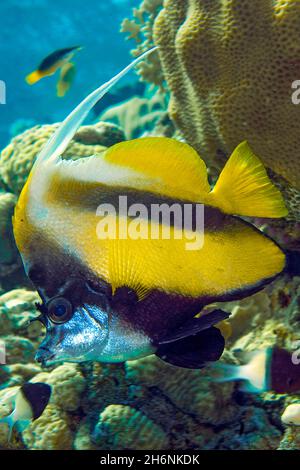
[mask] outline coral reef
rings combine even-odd
[[[132,55],[136,57],[153,47],[153,27],[155,19],[163,4],[163,0],[143,0],[138,8],[133,9],[133,19],[125,18],[123,21],[121,27],[121,31],[127,35],[127,39],[133,39],[137,46],[131,51]],[[138,65],[138,73],[143,81],[150,83],[163,89],[164,87],[164,78],[159,57],[157,52],[154,52],[147,60]]]
[[[57,129],[58,124],[49,125],[36,126],[13,138],[10,144],[1,152],[0,161],[0,178],[4,183],[8,191],[15,194],[19,194],[26,180],[37,155],[53,133]],[[125,139],[121,130],[115,126],[100,122],[93,126],[84,126],[80,128],[63,155],[64,158],[70,158],[75,159],[90,156],[104,151],[106,147]]]
[[[127,139],[131,139],[136,138],[147,133],[153,135],[153,130],[158,122],[166,116],[166,101],[165,96],[161,93],[158,92],[149,98],[145,97],[134,97],[113,107],[109,108],[102,114],[100,116],[101,121],[107,121],[115,124],[121,127],[124,131]]]
[[[3,278],[5,290],[18,286],[26,284],[20,260],[13,237],[11,221],[17,197],[26,181],[32,166],[38,153],[58,126],[58,124],[36,126],[13,138],[7,147],[1,152],[0,159],[0,270],[0,279]],[[100,121],[93,125],[82,126],[78,131],[64,153],[62,157],[76,159],[103,152],[107,147],[126,139],[123,130],[114,124]]]
[[[300,108],[292,103],[292,84],[298,77],[299,67],[297,38],[300,30],[300,4],[292,0],[275,2],[255,0],[230,0],[211,2],[204,0],[184,0],[178,3],[174,0],[142,0],[140,7],[133,9],[133,18],[124,20],[121,29],[136,45],[131,54],[137,55],[155,45],[159,46],[158,52],[150,56],[149,61],[140,65],[140,74],[142,79],[160,87],[166,82],[171,95],[168,111],[171,118],[177,126],[179,134],[198,151],[210,167],[210,174],[217,174],[228,156],[241,141],[248,140],[256,153],[270,170],[271,176],[283,192],[289,211],[288,217],[282,221],[268,221],[268,229],[274,238],[286,247],[299,250],[300,214],[298,201],[300,197],[299,174],[298,124]]]
[[[0,298],[0,338],[5,341],[9,353],[8,364],[0,375],[0,386],[4,383],[9,387],[0,391],[0,416],[8,415],[9,409],[3,400],[4,395],[13,391],[15,386],[29,380],[47,382],[53,389],[51,400],[43,415],[21,433],[14,432],[13,440],[7,445],[7,428],[0,424],[0,448],[54,449],[188,449],[299,449],[299,430],[281,423],[281,415],[288,404],[299,401],[299,396],[277,395],[271,392],[255,395],[243,392],[236,383],[215,383],[213,369],[192,370],[180,369],[167,364],[154,356],[115,365],[95,363],[70,364],[66,363],[44,370],[33,362],[33,352],[43,333],[43,327],[36,322],[28,326],[28,320],[34,317],[34,304],[38,295],[22,288],[3,294]],[[239,302],[220,304],[223,308],[233,312],[229,320],[231,334],[227,341],[227,348],[222,359],[225,363],[239,362],[243,359],[234,351],[252,351],[276,344],[293,351],[299,342],[300,296],[299,278],[291,279],[287,277],[279,279],[261,292]],[[34,325],[38,330],[30,331]]]
[[[29,323],[36,315],[34,303],[39,299],[38,295],[34,292],[29,291],[22,289],[18,289],[5,293],[0,298],[0,335],[5,344],[6,350],[6,362],[9,366],[13,364],[25,364],[33,362],[35,350],[38,343],[41,339],[42,333],[42,329],[40,323]]]
[[[49,404],[40,418],[33,422],[28,429],[23,432],[22,436],[25,446],[33,450],[67,450],[72,448],[73,434],[69,424],[68,417],[64,412],[53,405]]]
[[[123,405],[110,405],[99,415],[99,420],[95,428],[94,435],[94,439],[103,448],[140,450],[153,449],[164,449],[168,447],[168,440],[167,436],[161,428],[145,415],[139,411],[129,406]]]
[[[173,0],[167,0],[157,18],[154,27],[155,42],[158,46],[163,68],[168,85],[171,91],[170,113],[188,142],[198,149],[208,163],[221,153],[227,155],[242,141],[247,139],[255,151],[263,160],[266,166],[285,179],[294,187],[299,189],[299,171],[298,125],[300,108],[291,103],[291,84],[297,77],[300,47],[297,40],[300,28],[300,4],[292,0],[275,2],[255,0],[230,0],[211,2],[203,0],[184,0],[179,3]]]
[[[18,261],[12,238],[10,220],[15,202],[38,152],[58,125],[37,126],[14,138],[0,156],[0,226],[2,236],[0,246],[0,340],[5,344],[7,364],[0,367],[0,419],[12,411],[6,397],[27,381],[41,381],[50,384],[53,391],[50,402],[42,416],[22,432],[14,431],[11,442],[7,443],[7,426],[0,423],[0,448],[48,450],[69,449],[218,449],[300,449],[299,429],[282,423],[281,416],[288,405],[299,401],[299,395],[287,396],[271,392],[254,395],[244,392],[237,383],[217,383],[214,369],[189,370],[172,367],[154,356],[119,364],[82,363],[78,364],[62,363],[44,369],[34,361],[34,353],[44,334],[44,326],[38,322],[28,323],[38,315],[34,304],[39,298],[25,278],[14,276],[13,282],[6,273],[2,278],[2,265],[7,269]],[[244,353],[274,345],[278,345],[292,351],[299,347],[300,295],[299,279],[286,276],[278,279],[262,291],[241,301],[216,305],[233,313],[220,327],[226,339],[226,349],[222,358],[222,362],[238,364],[244,362]],[[166,111],[167,95],[158,94],[133,99],[113,107],[103,113],[100,122],[80,128],[64,155],[65,158],[78,158],[101,152],[108,146],[125,139],[145,135],[174,135],[174,129]],[[145,0],[140,8],[134,11],[138,27],[125,21],[122,29],[130,29],[143,50],[150,46],[152,38],[149,34],[163,1]],[[183,57],[199,53],[190,46],[189,40],[194,42],[201,24],[189,29],[195,18],[191,9],[190,23],[180,30],[177,48]],[[286,190],[291,209],[291,220],[297,220],[297,194],[280,173],[272,176],[277,185]],[[192,2],[182,1],[174,14],[174,22],[178,15],[185,19],[185,5],[206,5],[208,13],[202,21],[209,21],[211,8],[205,0]],[[203,146],[207,145],[207,150],[226,150],[215,135],[210,141],[203,140]],[[167,10],[175,2],[167,0],[156,22],[156,32],[160,28]],[[243,44],[243,33],[236,35],[228,28],[228,40],[230,44]],[[233,11],[244,18],[245,10],[237,0],[223,3],[237,8]],[[195,108],[185,111],[192,121]],[[212,81],[208,94],[212,98],[214,87]],[[206,136],[211,132],[205,124]],[[286,8],[282,2],[283,18]],[[163,62],[166,49],[162,48]],[[180,96],[182,104],[187,97]],[[180,34],[187,39],[182,43]],[[174,48],[170,47],[170,54],[174,54]],[[232,54],[240,50],[233,47]],[[227,130],[230,118],[224,125]],[[203,59],[200,49],[199,62]],[[191,92],[193,83],[188,81]],[[230,41],[233,33],[235,42]],[[185,137],[189,138],[182,126]],[[211,176],[215,169],[211,166]],[[228,110],[224,109],[224,118]]]

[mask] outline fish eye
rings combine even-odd
[[[56,324],[61,324],[67,322],[72,317],[73,313],[73,307],[71,303],[66,299],[62,297],[58,297],[49,301],[47,305],[47,315],[50,320],[51,321]]]

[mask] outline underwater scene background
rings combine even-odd
[[[40,299],[26,275],[13,237],[12,220],[15,205],[37,155],[62,120],[87,94],[117,73],[134,58],[157,44],[160,48],[142,62],[97,104],[64,153],[65,159],[76,159],[102,153],[116,143],[144,136],[171,137],[191,145],[206,162],[211,184],[215,182],[226,160],[238,144],[246,139],[264,164],[271,179],[283,195],[289,214],[281,219],[246,218],[287,250],[300,251],[300,177],[299,123],[300,108],[293,100],[293,83],[300,78],[300,2],[293,0],[114,0],[59,1],[39,0],[6,0],[0,3],[0,79],[2,83],[0,101],[0,339],[6,350],[6,364],[0,368],[0,418],[7,416],[13,409],[6,399],[7,393],[27,382],[44,382],[52,386],[51,399],[43,414],[24,430],[14,431],[8,443],[6,424],[0,424],[0,449],[60,450],[109,449],[300,449],[300,433],[297,426],[284,423],[280,418],[290,404],[300,404],[300,386],[292,393],[276,393],[268,388],[260,393],[248,392],[237,382],[218,383],[210,369],[193,370],[178,368],[167,364],[154,355],[120,364],[107,364],[95,362],[64,363],[44,368],[34,360],[34,355],[44,335],[44,326],[38,322],[28,322],[37,316],[35,304]],[[295,352],[300,344],[300,296],[299,277],[286,272],[260,292],[239,301],[220,303],[216,306],[232,313],[220,328],[227,344],[220,363],[243,365],[249,353],[276,347]],[[29,87],[24,78],[52,51],[71,46],[81,46],[72,59],[77,70],[64,97],[57,96],[58,72]]]

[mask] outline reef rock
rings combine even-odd
[[[158,46],[163,69],[171,94],[169,112],[188,142],[210,163],[217,157],[221,162],[242,141],[247,139],[254,150],[262,159],[266,166],[285,179],[295,188],[300,189],[300,157],[298,144],[300,107],[292,104],[292,83],[297,77],[300,48],[298,38],[300,30],[300,3],[293,1],[230,0],[210,2],[203,0],[167,0],[155,21],[154,30],[154,40]]]

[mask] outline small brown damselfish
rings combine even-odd
[[[193,148],[184,143],[166,137],[147,137],[116,144],[100,155],[73,161],[66,161],[60,157],[92,106],[125,74],[152,50],[134,61],[119,74],[90,95],[69,115],[39,154],[17,204],[13,221],[15,238],[27,273],[39,292],[41,299],[39,319],[46,325],[47,334],[36,355],[37,360],[47,365],[59,361],[95,361],[118,362],[155,354],[171,364],[184,367],[199,368],[207,363],[219,359],[224,349],[224,339],[216,325],[230,315],[218,309],[202,316],[197,315],[205,305],[215,302],[242,298],[259,290],[283,272],[286,262],[285,254],[273,241],[239,216],[279,218],[288,214],[282,196],[269,179],[263,165],[246,142],[241,143],[229,158],[214,187],[209,184],[206,165]],[[108,215],[97,212],[100,204],[116,207],[119,196],[126,196],[129,205],[138,204],[148,208],[158,204],[203,207],[204,215],[203,243],[196,249],[186,249],[195,233],[193,224],[186,230],[172,220],[169,239],[159,236],[165,227],[165,221],[139,217],[138,224],[143,233],[153,224],[158,229],[159,237],[132,237],[117,230],[115,237],[99,238],[98,226],[109,222],[118,229],[124,222],[132,222],[132,217],[117,211]]]

